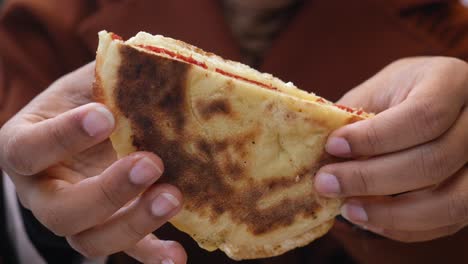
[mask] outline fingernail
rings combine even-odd
[[[164,216],[168,214],[178,206],[179,206],[180,202],[172,194],[166,193],[160,193],[153,202],[151,209],[154,216],[160,217]]]
[[[113,116],[111,112],[102,106],[99,106],[94,109],[88,112],[82,121],[82,125],[87,134],[92,137],[110,132],[113,129],[115,121]]]
[[[136,163],[131,170],[129,174],[129,178],[132,183],[138,185],[147,184],[154,181],[163,174],[160,168],[150,159],[146,157],[144,157],[137,161]]]
[[[165,264],[174,264],[174,262],[170,259],[166,258],[168,259],[161,260],[163,261],[160,263]]]
[[[360,223],[369,221],[368,220],[368,216],[366,212],[360,203],[355,201],[353,202],[348,202],[344,204],[341,208],[341,215],[348,220],[352,222],[360,222]]]
[[[330,195],[334,196],[338,195],[341,191],[340,185],[337,179],[337,177],[331,174],[327,173],[318,173],[315,179],[315,187],[318,192],[325,195]]]
[[[351,149],[349,144],[347,140],[343,138],[339,137],[332,137],[330,138],[329,138],[326,144],[325,148],[328,153],[335,156],[343,156],[345,157],[350,155],[351,153]]]

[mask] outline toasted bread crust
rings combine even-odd
[[[184,208],[170,221],[179,229],[189,234],[204,248],[211,250],[219,248],[234,259],[256,258],[274,256],[310,242],[325,233],[331,226],[334,218],[339,212],[340,200],[320,197],[314,192],[313,177],[320,166],[338,161],[325,153],[324,148],[327,136],[336,128],[363,118],[357,115],[334,109],[294,95],[266,89],[188,63],[151,53],[119,40],[112,40],[108,35],[102,35],[98,51],[95,90],[96,100],[107,104],[117,118],[116,129],[111,137],[112,143],[120,157],[138,150],[150,151],[160,155],[165,164],[165,171],[161,181],[176,185],[184,195]]]

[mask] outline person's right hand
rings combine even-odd
[[[151,233],[178,212],[182,203],[182,195],[175,187],[165,184],[154,184],[163,172],[163,163],[154,153],[138,152],[117,161],[108,137],[114,128],[114,117],[102,104],[92,103],[92,87],[94,62],[60,79],[38,96],[0,129],[0,166],[10,177],[14,183],[21,203],[32,212],[39,221],[57,235],[64,236],[73,248],[85,256],[93,258],[123,251],[140,261],[146,263],[185,263],[187,256],[181,245],[172,241],[161,241]]]

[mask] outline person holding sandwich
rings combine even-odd
[[[326,151],[344,161],[321,167],[315,178],[314,187],[322,196],[345,198],[340,214],[354,225],[339,221],[330,233],[321,240],[278,257],[245,263],[332,263],[337,260],[346,263],[430,263],[462,261],[468,259],[464,246],[468,239],[468,109],[468,66],[465,62],[468,50],[468,10],[458,1],[415,0],[401,1],[273,1],[142,1],[12,1],[7,2],[0,19],[0,123],[0,162],[9,194],[15,188],[20,204],[9,198],[11,214],[16,214],[22,220],[16,234],[29,236],[29,245],[38,257],[50,263],[59,263],[84,256],[93,259],[122,251],[139,261],[147,263],[234,263],[218,252],[210,254],[199,249],[188,239],[163,224],[180,210],[183,198],[178,189],[171,185],[157,183],[164,170],[164,161],[154,154],[141,151],[117,161],[108,139],[115,126],[115,118],[108,109],[91,99],[94,64],[85,64],[95,57],[97,31],[106,28],[127,38],[142,30],[166,35],[189,42],[230,59],[242,61],[265,72],[269,72],[340,104],[376,113],[375,117],[340,128],[331,134],[326,145]],[[369,230],[380,237],[370,236],[354,226]],[[132,207],[126,204],[141,194]]]

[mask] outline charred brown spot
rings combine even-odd
[[[236,180],[241,178],[244,170],[243,169],[241,165],[234,162],[232,162],[227,165],[227,172],[231,179]]]
[[[197,146],[199,150],[201,150],[203,154],[208,155],[212,154],[211,153],[211,149],[210,149],[211,147],[207,141],[205,140],[201,140],[197,142]]]
[[[270,102],[266,105],[266,109],[268,113],[274,112],[273,111],[275,104],[276,103]]]
[[[184,195],[185,208],[207,216],[214,221],[220,215],[228,213],[235,222],[246,224],[254,234],[263,234],[292,223],[297,216],[302,215],[314,216],[319,207],[313,196],[294,199],[286,199],[280,203],[266,208],[258,208],[259,201],[274,189],[295,185],[294,178],[281,178],[265,183],[255,183],[250,177],[243,177],[246,173],[246,159],[242,159],[243,154],[248,158],[249,149],[255,141],[259,131],[254,130],[244,135],[218,141],[202,140],[188,126],[197,122],[191,114],[186,88],[187,73],[191,66],[187,64],[138,51],[130,47],[122,46],[120,50],[123,63],[119,70],[119,79],[114,94],[117,106],[120,110],[131,122],[133,133],[133,144],[137,149],[157,153],[165,163],[165,172],[160,181],[176,185]],[[227,100],[213,101],[203,107],[204,117],[214,113],[228,114],[232,112]],[[233,188],[229,183],[240,179],[247,182],[246,187],[240,191]],[[185,148],[189,142],[194,142],[196,153],[192,153]],[[309,170],[300,180],[312,180],[313,172]],[[242,157],[234,159],[229,154],[233,149]]]
[[[197,110],[201,117],[205,120],[207,120],[211,118],[216,115],[227,115],[231,114],[232,111],[231,106],[228,100],[226,99],[215,99],[213,100],[199,101],[196,105]]]
[[[230,79],[228,80],[227,80],[225,88],[227,91],[228,92],[232,91],[233,89],[234,91],[235,86],[232,80]]]
[[[221,140],[223,141],[218,141],[214,143],[215,149],[216,151],[220,152],[226,150],[226,149],[228,146],[228,142],[225,140]]]
[[[297,118],[297,114],[294,112],[287,112],[285,115],[286,120],[296,119]]]
[[[213,208],[216,213],[216,214],[220,215],[220,214],[224,213],[225,209],[223,206],[215,204],[213,207]]]
[[[165,116],[164,120],[168,120],[169,125],[179,130],[183,129],[185,121],[186,97],[186,75],[189,65],[175,61],[156,56],[150,56],[135,49],[122,45],[120,50],[123,58],[123,64],[119,71],[120,80],[115,95],[120,108],[127,110],[128,115],[141,115],[142,110],[150,116],[156,111],[161,115]]]

